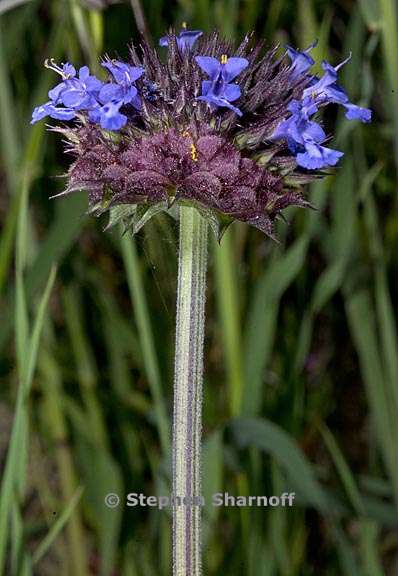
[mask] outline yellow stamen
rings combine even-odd
[[[182,26],[183,29],[187,29],[187,22],[183,21],[181,26]]]
[[[190,137],[190,133],[189,132],[185,130],[186,131],[182,132],[182,136],[185,137]]]
[[[228,56],[225,54],[224,53],[221,57],[221,64],[225,64],[224,65],[226,64],[228,60]]]
[[[198,160],[197,153],[197,149],[195,145],[195,144],[192,143],[191,146],[191,157],[194,162],[196,162]]]

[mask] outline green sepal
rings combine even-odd
[[[139,233],[139,231],[152,217],[161,212],[168,212],[168,205],[166,201],[162,201],[155,204],[142,204],[138,205],[133,217],[131,224],[131,230],[133,234]]]
[[[104,192],[102,200],[98,203],[94,205],[89,207],[87,213],[97,216],[101,216],[104,212],[109,211],[112,200],[113,194],[110,188],[106,188]]]
[[[300,189],[303,185],[308,184],[320,178],[321,175],[310,173],[307,174],[303,173],[294,173],[286,176],[284,180],[284,185],[295,187]]]
[[[131,225],[132,219],[137,209],[137,204],[125,204],[112,207],[109,210],[109,218],[108,223],[104,230],[105,232],[116,225],[121,222],[124,228],[124,231],[128,230]]]
[[[220,243],[223,235],[228,227],[235,220],[230,216],[226,215],[193,201],[181,200],[177,200],[170,206],[168,200],[150,204],[146,203],[117,205],[109,208],[109,219],[105,229],[106,231],[120,223],[122,224],[124,233],[129,231],[134,235],[139,232],[144,225],[154,216],[162,212],[166,213],[174,219],[178,221],[179,212],[178,208],[182,205],[192,206],[197,209],[202,216],[208,223],[214,234],[216,240]],[[92,210],[98,215],[102,214],[106,209],[103,202],[93,207]]]

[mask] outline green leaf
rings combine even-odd
[[[33,555],[32,561],[34,565],[45,555],[69,520],[79,502],[83,492],[83,488],[79,487],[64,510],[51,527],[48,533],[36,549]]]
[[[256,284],[254,294],[251,299],[251,305],[246,326],[244,342],[244,354],[246,385],[244,389],[243,406],[243,413],[247,415],[255,415],[261,408],[261,399],[263,379],[263,373],[271,353],[274,339],[279,302],[282,295],[301,270],[304,264],[308,246],[308,240],[306,236],[302,236],[283,254],[275,254]]]
[[[294,486],[309,504],[313,506],[323,513],[331,512],[326,495],[317,480],[309,463],[294,440],[282,429],[272,422],[258,418],[240,418],[233,421],[231,425],[235,439],[240,447],[255,447],[272,456],[285,472]]]
[[[203,448],[203,494],[206,503],[205,512],[206,518],[210,524],[214,523],[219,512],[219,508],[211,505],[212,495],[221,491],[222,487],[223,463],[222,431],[216,430],[205,442]],[[212,526],[206,525],[207,537],[210,536],[209,531]]]

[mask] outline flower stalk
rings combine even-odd
[[[183,206],[180,209],[180,230],[175,363],[173,437],[173,494],[175,501],[173,509],[173,576],[201,576],[201,445],[203,380],[203,357],[207,252],[207,223],[195,208]]]

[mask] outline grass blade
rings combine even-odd
[[[37,548],[32,557],[32,563],[35,564],[45,555],[59,534],[63,529],[69,520],[79,502],[83,492],[83,488],[79,487],[62,513],[57,519],[46,536]]]

